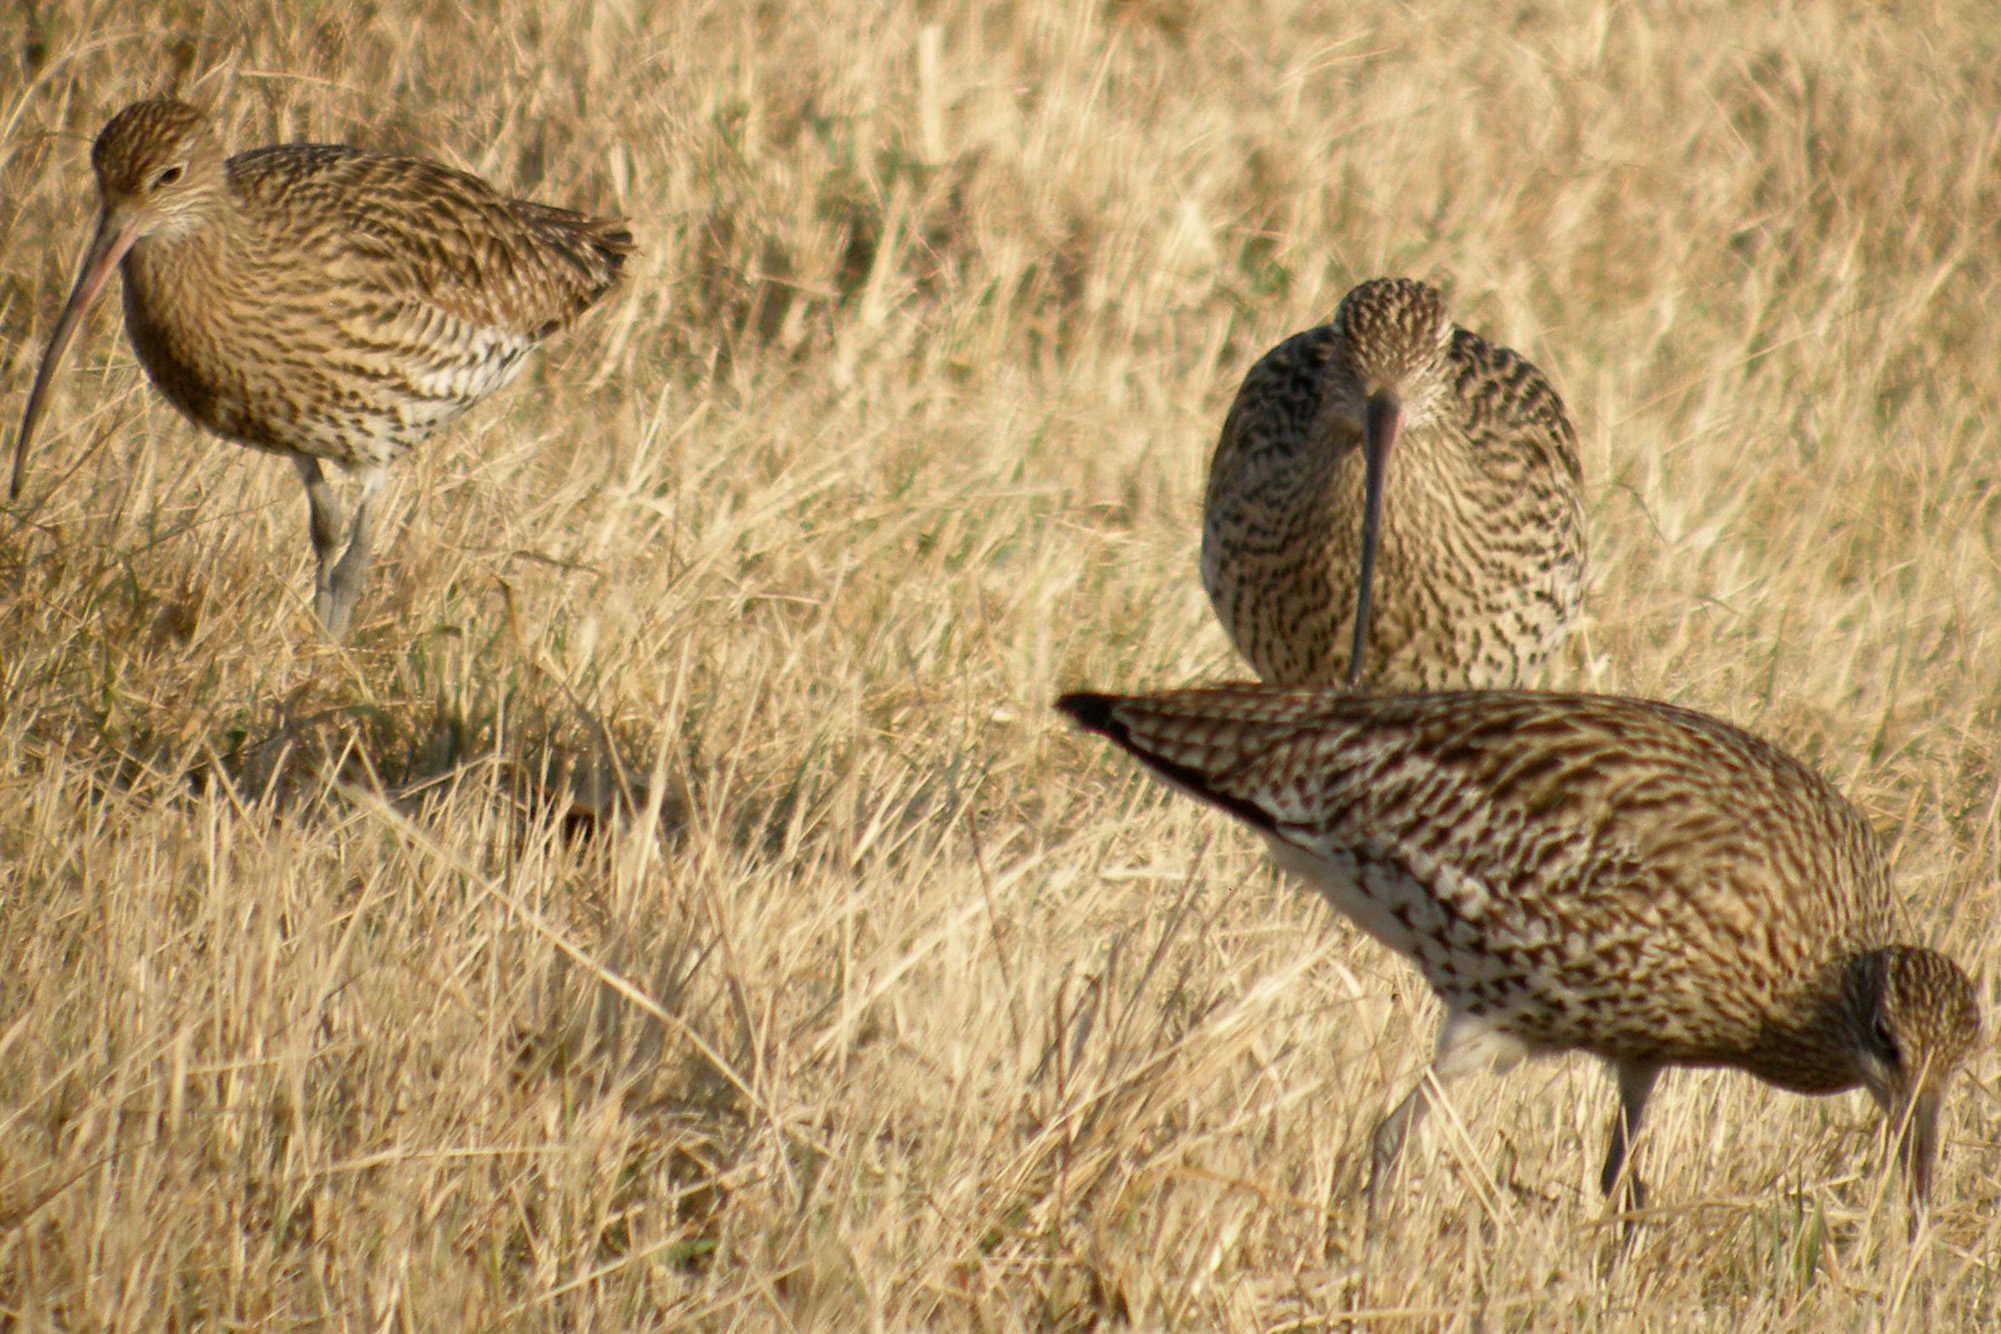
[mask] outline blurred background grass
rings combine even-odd
[[[1865,1098],[1785,1099],[1737,1075],[1672,1076],[1642,1149],[1662,1219],[1614,1266],[1593,1180],[1610,1091],[1587,1061],[1546,1063],[1473,1087],[1406,1180],[1395,1233],[1364,1249],[1357,1188],[1371,1122],[1423,1067],[1436,1012],[1411,972],[1271,871],[1238,831],[1151,786],[1050,716],[1060,687],[1158,687],[1244,673],[1211,618],[1194,570],[1207,453],[1242,372],[1363,277],[1403,272],[1448,284],[1459,320],[1535,359],[1566,396],[1582,438],[1591,526],[1590,621],[1549,683],[1675,699],[1766,734],[1837,778],[1892,845],[1914,938],[1951,950],[1995,1000],[2001,505],[1997,30],[1988,4],[1722,6],[951,3],[812,12],[765,4],[320,4],[25,4],[0,23],[0,411],[16,413],[92,220],[88,141],[123,102],[170,88],[212,110],[231,149],[302,137],[440,157],[532,197],[629,217],[641,248],[623,288],[511,389],[409,459],[387,508],[377,580],[346,649],[315,635],[303,503],[289,467],[195,432],[147,386],[105,301],[62,376],[24,505],[0,527],[0,1310],[23,1328],[1083,1328],[1123,1319],[1144,1327],[1976,1328],[2001,1319],[2001,1112],[1986,1051],[1948,1108],[1940,1210],[1925,1246],[1905,1248]]]

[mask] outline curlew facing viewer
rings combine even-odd
[[[1204,585],[1228,635],[1262,680],[1282,684],[1329,684],[1429,690],[1527,685],[1577,614],[1586,562],[1575,434],[1556,391],[1529,361],[1453,324],[1439,290],[1411,279],[1380,279],[1360,284],[1345,296],[1330,323],[1287,339],[1252,366],[1225,421],[1208,480],[1201,564]]]
[[[1084,727],[1114,740],[1165,782],[1220,807],[1261,832],[1279,864],[1318,888],[1343,914],[1421,969],[1447,1008],[1430,1074],[1439,1084],[1487,1064],[1505,1070],[1526,1054],[1581,1049],[1610,1063],[1620,1095],[1600,1184],[1612,1194],[1657,1075],[1667,1065],[1737,1067],[1783,1089],[1816,1095],[1864,1086],[1888,1115],[1915,1210],[1929,1197],[1942,1095],[1979,1034],[1976,998],[1967,976],[1945,955],[1901,942],[1880,847],[1858,812],[1825,781],[1779,749],[1715,719],[1663,704],[1599,696],[1496,692],[1371,697],[1321,689],[1230,686],[1134,697],[1068,694],[1057,705]],[[1428,1100],[1423,1080],[1377,1127],[1368,1192],[1372,1213]],[[1626,1204],[1642,1202],[1640,1182],[1629,1174]]]
[[[315,609],[330,635],[343,637],[368,577],[371,506],[389,465],[435,430],[514,378],[533,347],[570,324],[613,285],[633,243],[623,224],[503,196],[478,178],[434,162],[311,143],[268,147],[225,158],[206,116],[178,100],[148,100],[128,105],[105,125],[91,151],[102,203],[98,226],[34,380],[17,441],[9,498],[17,498],[46,391],[79,319],[116,266],[122,266],[126,328],[139,359],[160,392],[194,422],[239,443],[291,457],[306,487],[317,567]],[[338,502],[320,467],[323,460],[360,475],[360,494],[344,537]]]

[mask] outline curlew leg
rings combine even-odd
[[[324,620],[329,636],[337,640],[344,638],[350,625],[353,610],[366,586],[371,560],[372,504],[387,475],[386,467],[375,465],[362,468],[361,492],[355,507],[346,550],[333,570],[327,584],[328,606]]]
[[[1624,1168],[1624,1190],[1617,1204],[1620,1213],[1644,1209],[1646,1190],[1636,1171],[1630,1170],[1628,1160],[1631,1144],[1640,1127],[1643,1113],[1661,1069],[1658,1062],[1627,1060],[1614,1064],[1620,1099],[1620,1107],[1613,1120],[1607,1157],[1601,1175],[1601,1192],[1610,1198],[1621,1182]]]
[[[323,625],[328,625],[332,606],[331,580],[340,543],[341,521],[339,502],[315,458],[295,453],[291,458],[306,489],[309,502],[309,534],[317,563],[314,605],[316,615]]]
[[[1442,1095],[1445,1084],[1486,1067],[1504,1073],[1528,1053],[1526,1045],[1518,1038],[1494,1026],[1493,1021],[1461,1011],[1449,1011],[1440,1029],[1432,1065],[1411,1092],[1379,1123],[1373,1138],[1371,1172],[1366,1194],[1370,1227],[1373,1232],[1384,1200],[1395,1179],[1399,1159],[1411,1136],[1418,1130],[1434,1098]]]

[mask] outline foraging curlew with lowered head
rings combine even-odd
[[[315,608],[330,636],[343,637],[368,577],[371,506],[390,464],[441,426],[513,379],[536,344],[567,327],[614,284],[633,243],[624,225],[502,195],[478,178],[431,161],[310,143],[268,147],[225,158],[206,116],[182,102],[164,99],[131,103],[105,124],[91,152],[102,204],[97,229],[35,377],[17,440],[9,498],[17,498],[47,389],[75,327],[115,266],[122,268],[126,327],[140,362],[165,397],[196,423],[236,442],[291,457],[306,487],[317,567]],[[360,476],[360,492],[346,533],[323,460]]]
[[[1586,563],[1576,438],[1560,398],[1537,369],[1517,354],[1453,325],[1441,292],[1413,279],[1378,279],[1350,290],[1330,323],[1285,340],[1250,369],[1228,415],[1212,462],[1205,503],[1201,574],[1217,615],[1236,647],[1265,682],[1432,690],[1527,685],[1577,614]]]
[[[1250,684],[1143,696],[1065,695],[1057,707],[1134,755],[1155,775],[1258,829],[1281,865],[1308,881],[1360,927],[1416,964],[1447,1007],[1430,1075],[1438,1084],[1487,1064],[1506,1070],[1524,1055],[1579,1049],[1610,1063],[1620,1095],[1600,1184],[1611,1195],[1659,1071],[1670,1065],[1736,1067],[1782,1089],[1818,1095],[1864,1086],[1888,1115],[1916,1217],[1929,1196],[1943,1095],[1979,1034],[1977,999],[1967,976],[1945,955],[1904,942],[1878,843],[1857,811],[1823,779],[1780,750],[1716,719],[1664,704],[1599,696],[1495,691],[1392,696]],[[1428,1100],[1423,1080],[1378,1126],[1368,1192],[1372,1213]],[[1627,1173],[1626,1205],[1642,1202],[1638,1178]]]

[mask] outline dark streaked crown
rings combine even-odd
[[[1896,1057],[1916,1075],[1916,1065],[1929,1063],[1934,1081],[1955,1070],[1979,1037],[1980,1022],[1973,984],[1954,961],[1927,948],[1893,947],[1881,951],[1880,985],[1872,1007],[1881,1030],[1896,1044]]]
[[[140,195],[189,182],[196,175],[219,171],[222,153],[207,118],[192,106],[168,98],[136,102],[122,109],[104,126],[92,148],[92,164],[106,198]]]
[[[1370,280],[1350,290],[1337,309],[1332,323],[1346,348],[1348,360],[1368,389],[1403,384],[1438,363],[1447,353],[1454,328],[1443,293],[1430,285],[1406,277]]]

